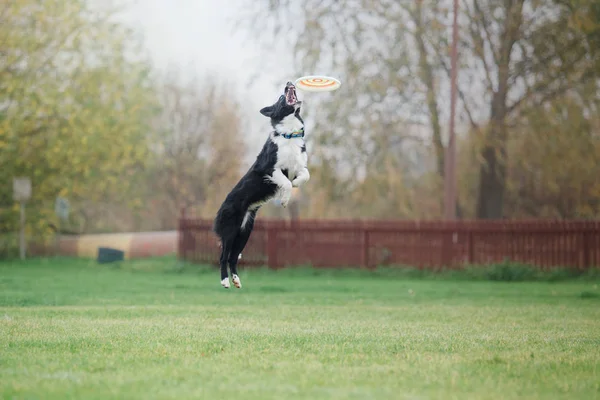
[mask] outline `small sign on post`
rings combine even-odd
[[[31,198],[32,191],[31,182],[30,178],[24,177],[16,177],[13,181],[13,197],[15,201],[20,202],[25,202]]]
[[[31,198],[32,192],[32,187],[30,178],[26,177],[15,177],[13,180],[13,199],[20,203],[20,236],[19,241],[20,253],[20,257],[23,261],[25,259],[26,251],[25,228],[25,202]]]

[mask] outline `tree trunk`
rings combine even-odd
[[[484,161],[480,168],[480,174],[479,191],[477,207],[477,218],[484,219],[498,219],[502,218],[504,195],[505,191],[506,159],[506,133],[503,121],[492,121],[491,124],[488,142],[483,149],[481,154]]]
[[[505,190],[506,162],[506,146],[507,134],[505,121],[507,116],[507,96],[509,88],[510,67],[510,59],[513,46],[517,39],[522,21],[522,9],[524,0],[505,0],[506,12],[503,33],[497,60],[497,78],[498,86],[492,97],[490,124],[489,128],[486,132],[485,142],[481,154],[484,161],[480,168],[480,177],[477,207],[477,218],[484,219],[498,219],[503,217],[503,205]]]

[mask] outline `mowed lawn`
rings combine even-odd
[[[77,260],[40,260],[0,264],[0,394],[6,399],[336,399],[600,399],[600,291],[597,281],[573,281],[557,283],[517,283],[403,278],[389,274],[311,272],[307,269],[278,271],[244,270],[242,290],[220,288],[217,270],[181,264],[168,258],[147,261],[127,262],[118,267]]]

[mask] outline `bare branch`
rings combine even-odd
[[[507,108],[509,114],[513,112],[523,103],[526,102],[533,97],[542,93],[547,92],[541,96],[543,97],[553,98],[556,95],[562,93],[574,84],[580,84],[586,82],[594,76],[593,69],[588,69],[580,78],[579,73],[572,77],[572,73],[576,71],[576,66],[582,61],[586,60],[587,53],[582,51],[574,58],[570,60],[570,62],[562,64],[558,70],[554,71],[552,75],[543,80],[539,80],[536,84],[531,87],[528,86],[524,95]],[[551,88],[555,82],[557,82],[563,77],[568,77],[565,83],[566,87],[559,86],[556,90],[556,94],[551,93],[555,90],[551,89]],[[525,76],[521,78],[525,80]]]
[[[521,68],[516,68],[511,74],[513,83],[520,77],[524,77],[528,74],[536,74],[540,69],[547,68],[548,64],[555,58],[557,54],[565,55],[571,51],[578,51],[577,47],[581,42],[581,37],[577,37],[565,43],[563,46],[557,48],[555,51],[543,58],[538,60],[528,57],[523,61],[517,64]],[[580,57],[586,54],[580,51]]]
[[[470,124],[475,130],[479,131],[479,126],[476,122],[474,117],[467,102],[465,93],[464,93],[457,81],[457,91],[463,105],[463,107],[469,119]],[[448,77],[449,79],[451,74],[451,69],[444,58],[441,49],[437,46],[430,42],[431,47],[433,48],[436,53],[437,58],[440,64]],[[492,90],[491,86],[489,89]]]
[[[507,114],[511,114],[518,110],[522,105],[534,99],[532,106],[539,106],[561,95],[574,88],[575,85],[586,86],[584,85],[596,78],[596,74],[591,70],[588,71],[575,79],[563,81],[558,87],[552,88],[554,82],[558,82],[558,77],[549,82],[545,81],[538,82],[534,87],[528,89],[524,95],[507,108]]]
[[[485,50],[485,45],[484,40],[482,36],[479,32],[475,30],[474,25],[476,28],[479,24],[476,19],[472,14],[467,1],[465,8],[467,10],[467,14],[470,20],[469,26],[469,30],[471,34],[471,37],[475,45],[473,49],[475,53],[480,59],[483,65],[484,70],[486,78],[487,86],[488,90],[493,91],[494,89],[493,81],[491,77],[491,68],[488,64],[486,57]],[[490,33],[487,33],[488,38]],[[491,41],[490,44],[491,47]]]
[[[475,120],[467,102],[464,92],[457,83],[457,91],[463,105],[463,107],[469,119],[471,125],[475,130],[479,131],[479,126]],[[440,58],[440,62],[443,68],[446,72],[449,77],[451,73],[451,70],[444,60]]]
[[[474,7],[478,17],[474,21],[479,25],[481,30],[485,33],[485,37],[488,42],[495,64],[499,65],[500,55],[495,51],[494,44],[491,38],[491,35],[488,28],[489,24],[489,20],[488,22],[485,14],[479,5],[479,0],[474,0]]]

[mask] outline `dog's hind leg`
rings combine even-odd
[[[232,241],[223,239],[222,242],[222,250],[220,258],[221,283],[222,286],[227,289],[230,287],[227,265],[230,252],[230,250],[232,247]]]
[[[242,225],[237,237],[234,241],[229,256],[229,265],[232,277],[232,282],[236,288],[241,288],[242,284],[237,271],[237,264],[239,260],[239,257],[246,245],[253,229],[255,216],[257,211],[253,210],[254,211],[248,211],[242,223]]]

